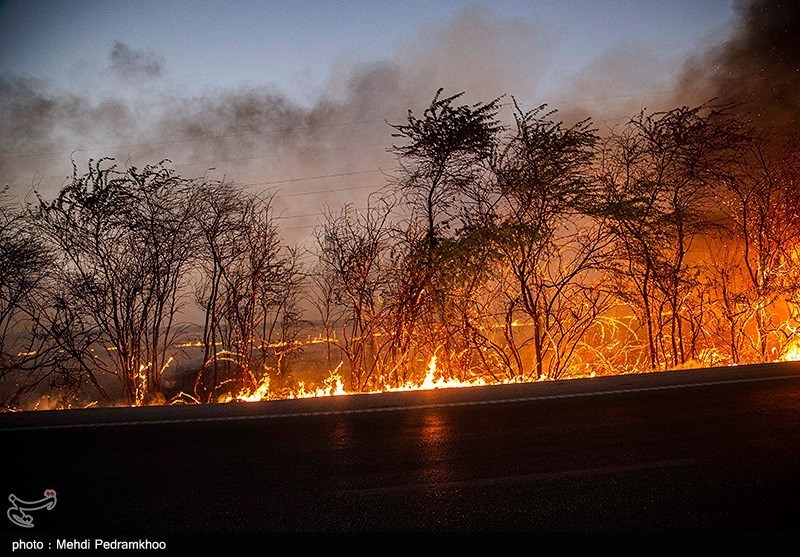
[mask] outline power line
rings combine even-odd
[[[170,168],[175,168],[185,166],[197,166],[209,164],[210,165],[228,162],[237,162],[251,160],[280,157],[279,153],[272,155],[266,155],[255,157],[247,157],[239,159],[225,159],[217,161],[187,162],[174,165]],[[313,149],[312,152],[323,151],[330,151],[338,149],[369,147],[382,147],[384,143],[372,143],[361,145],[347,145],[336,147],[322,147],[318,149]],[[59,175],[59,176],[54,175],[48,176],[46,172],[37,182],[60,180],[68,180],[70,176]],[[322,176],[313,176],[307,179],[314,180],[320,178],[324,178],[340,176],[344,176],[344,174],[327,174]],[[301,181],[306,180],[306,178],[291,178],[286,181]],[[264,183],[248,184],[245,181],[245,185],[265,185]],[[0,183],[10,181],[0,178]],[[273,183],[284,183],[280,180]],[[207,170],[216,170],[216,168],[210,168]],[[373,171],[364,171],[365,174]]]
[[[301,214],[297,215],[279,216],[273,217],[274,220],[285,220],[297,218],[305,218],[317,216],[324,216],[328,213],[324,212],[316,212],[314,213]],[[353,209],[357,212],[362,211],[369,210],[371,207],[358,207]],[[315,225],[309,225],[312,226],[317,226]],[[292,227],[295,228],[300,228],[298,227]]]
[[[295,197],[321,194],[338,192],[358,190],[376,188],[384,187],[380,185],[368,185],[366,186],[356,186],[313,191],[284,194],[278,193],[275,197],[282,198]]]
[[[361,175],[382,172],[380,168],[375,169],[339,173],[335,173],[305,177],[301,177],[254,183],[243,183],[247,186],[272,185],[287,183],[292,183],[306,181],[311,181],[329,178]],[[283,195],[283,197],[288,197],[300,195],[312,195],[318,192],[302,192],[300,193]],[[352,188],[342,188],[337,190],[327,190],[330,191],[346,191]],[[364,189],[360,186],[352,189]],[[69,175],[67,177],[61,179],[69,179]]]
[[[368,170],[343,173],[334,173],[316,176],[293,178],[251,183],[245,185],[251,186],[274,185],[339,177],[352,176],[380,172],[379,168],[374,170]],[[115,149],[140,146],[159,145],[243,136],[264,134],[269,132],[248,132],[200,137],[181,140],[174,140],[155,142],[149,142],[110,147],[106,149]],[[674,91],[655,91],[645,94],[632,94],[559,101],[553,104],[564,104],[642,97],[648,95],[655,95],[672,94]],[[213,164],[270,158],[281,156],[280,154],[270,154],[261,156],[219,160],[188,162],[174,165],[178,167],[205,164]],[[281,198],[312,195],[366,189],[379,186],[357,186],[316,191],[280,194]],[[327,147],[314,149],[313,151],[322,151],[346,148],[355,148],[383,146],[383,142],[360,145]],[[51,154],[61,154],[57,152],[46,153],[13,155],[0,155],[0,158],[32,156]],[[51,180],[69,180],[69,176],[45,176],[38,181]],[[331,124],[331,126],[357,125],[374,122],[378,120]],[[280,128],[280,130],[305,129],[313,126],[296,126],[287,128]],[[60,153],[69,153],[80,151],[100,150],[101,148],[79,149],[75,151],[65,151]],[[688,90],[694,92],[706,89],[700,88]],[[508,106],[513,103],[504,103],[500,106]]]
[[[273,217],[274,220],[285,220],[299,218],[304,218],[324,215],[324,212],[317,212],[315,213],[302,214],[298,215],[280,216]]]
[[[281,231],[293,230],[306,229],[315,228],[319,225],[313,224],[315,225],[304,225],[289,227],[280,228]]]
[[[287,155],[281,153],[272,153],[270,154],[257,156],[232,159],[211,160],[199,161],[191,161],[179,163],[173,166],[177,167],[208,165],[214,165],[222,163],[237,162],[282,157]],[[330,147],[323,147],[311,149],[303,149],[303,152],[320,152],[347,149],[381,147],[386,143],[373,143],[371,144],[363,144],[341,145]]]
[[[273,184],[289,183],[322,179],[334,177],[339,177],[360,175],[378,172],[382,172],[380,168],[375,169],[331,174],[307,177],[276,180],[263,182],[247,183],[248,186],[275,185]]]

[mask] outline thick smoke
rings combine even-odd
[[[646,45],[612,47],[596,56],[589,65],[567,80],[565,86],[550,99],[545,99],[554,108],[558,109],[559,117],[570,123],[591,117],[600,129],[613,126],[628,119],[644,108],[652,111],[673,108],[673,81],[675,73],[675,61],[667,58]]]
[[[24,194],[34,187],[44,186],[44,190],[51,192],[62,182],[68,173],[70,152],[91,141],[102,141],[119,140],[122,136],[120,130],[135,130],[135,119],[129,106],[120,99],[109,98],[96,102],[89,101],[86,96],[72,93],[53,93],[40,81],[16,77],[4,78],[0,76],[0,186],[9,185],[13,194]]]
[[[82,167],[88,158],[113,156],[119,163],[141,165],[168,158],[181,175],[232,179],[260,190],[274,189],[285,227],[295,227],[297,236],[305,234],[326,205],[337,207],[347,201],[363,207],[369,193],[386,182],[382,173],[395,164],[386,149],[393,142],[386,122],[403,122],[407,109],[422,110],[440,86],[448,93],[467,91],[468,101],[488,100],[509,92],[529,106],[548,101],[567,120],[593,116],[599,125],[632,115],[646,102],[637,93],[649,92],[648,110],[706,101],[710,97],[748,102],[753,116],[777,126],[797,120],[800,85],[797,4],[757,0],[739,6],[739,21],[729,39],[692,57],[682,68],[646,48],[619,49],[600,56],[593,65],[565,82],[568,86],[558,94],[537,89],[541,76],[552,75],[554,37],[517,19],[503,19],[477,8],[465,10],[445,25],[425,27],[389,60],[361,62],[343,61],[335,66],[323,92],[311,102],[299,102],[269,85],[206,91],[190,97],[170,82],[168,68],[158,56],[115,42],[109,52],[111,66],[98,69],[125,81],[149,83],[147,88],[130,87],[123,94],[100,98],[89,88],[70,92],[52,91],[42,81],[0,76],[0,185],[10,184],[12,192],[23,197],[34,185],[45,195],[53,195],[71,171],[70,156]],[[680,94],[672,94],[677,74]]]
[[[126,79],[155,78],[159,77],[164,73],[163,61],[160,57],[153,53],[133,49],[126,44],[115,40],[109,56],[111,64],[111,69],[118,75]]]
[[[796,129],[800,115],[800,3],[792,0],[753,0],[737,4],[737,23],[730,37],[689,60],[680,79],[679,89],[701,88],[707,90],[706,97],[718,97],[723,102],[743,103],[743,107],[758,124],[773,126],[780,129]]]
[[[796,1],[766,0],[739,0],[735,6],[735,18],[728,30],[707,39],[703,46],[683,60],[668,57],[650,45],[625,43],[601,53],[582,70],[572,76],[565,76],[561,90],[543,100],[558,108],[562,118],[571,121],[591,116],[600,127],[617,125],[643,109],[649,111],[668,110],[682,105],[695,106],[715,99],[719,103],[736,103],[758,126],[771,126],[784,131],[795,130],[800,119],[800,4]]]
[[[180,174],[189,177],[208,175],[252,185],[254,189],[275,189],[279,212],[287,218],[284,224],[302,235],[317,219],[324,206],[339,207],[346,201],[363,207],[369,194],[387,182],[383,173],[395,164],[386,150],[393,142],[386,122],[403,123],[407,109],[423,110],[440,86],[448,93],[467,91],[468,101],[489,100],[508,92],[533,99],[533,77],[545,70],[552,41],[548,35],[518,20],[498,19],[484,9],[466,9],[445,25],[425,28],[389,60],[374,62],[340,62],[332,73],[324,92],[311,103],[300,103],[268,85],[208,91],[189,97],[173,86],[158,57],[133,50],[117,41],[110,52],[113,76],[142,78],[164,76],[139,95],[121,96],[98,101],[92,94],[51,92],[43,83],[11,79],[0,82],[0,180],[22,196],[34,185],[46,195],[54,194],[70,172],[70,155],[81,169],[89,157],[113,156],[119,163],[140,165],[168,158]]]

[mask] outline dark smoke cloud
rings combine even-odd
[[[267,85],[211,90],[190,97],[165,80],[149,80],[148,90],[134,86],[121,95],[98,100],[93,91],[51,92],[43,81],[0,76],[0,185],[11,184],[13,192],[24,193],[43,176],[38,188],[47,195],[54,194],[70,171],[70,152],[80,165],[90,158],[110,156],[139,165],[170,158],[182,176],[201,176],[211,167],[213,176],[280,190],[278,200],[285,215],[310,214],[348,202],[363,206],[371,187],[386,182],[380,172],[293,182],[283,180],[391,168],[394,162],[386,150],[393,142],[385,122],[402,122],[407,109],[422,110],[440,86],[448,93],[467,91],[467,101],[487,100],[509,92],[528,106],[548,101],[566,121],[592,116],[602,129],[604,122],[622,120],[644,107],[651,110],[702,102],[712,97],[750,102],[751,111],[766,122],[780,125],[797,120],[800,85],[797,4],[757,0],[738,6],[739,21],[729,38],[695,55],[683,67],[642,46],[614,49],[602,54],[582,72],[566,80],[567,88],[544,95],[536,86],[542,75],[552,75],[553,36],[518,20],[499,18],[478,7],[461,12],[445,25],[425,27],[389,60],[364,62],[341,61],[334,69],[323,92],[310,102],[300,102]],[[137,51],[118,41],[111,54],[114,75],[143,77],[163,75],[163,63],[157,55]],[[287,226],[314,224],[316,217],[286,221]],[[314,195],[292,196],[304,192],[322,192]]]
[[[722,102],[744,102],[743,109],[749,112],[755,122],[783,129],[795,128],[800,122],[800,4],[795,0],[752,0],[737,3],[737,22],[733,32],[728,38],[689,60],[679,81],[679,89],[700,87],[707,91],[706,97],[718,97]]]
[[[111,98],[92,103],[87,97],[78,94],[50,92],[42,81],[16,77],[6,78],[0,77],[0,186],[10,185],[14,193],[21,194],[38,184],[40,179],[47,174],[51,175],[50,181],[43,184],[48,192],[56,188],[68,173],[70,152],[92,141],[120,141],[120,131],[130,132],[136,128],[131,108],[123,101]]]
[[[119,76],[126,79],[157,78],[161,76],[164,72],[163,60],[155,54],[141,50],[133,49],[123,42],[115,41],[109,55],[112,70]]]
[[[46,195],[54,194],[70,171],[70,152],[81,168],[89,157],[113,156],[121,165],[128,161],[139,166],[169,157],[178,172],[187,177],[201,176],[211,167],[213,178],[225,177],[261,189],[276,188],[278,209],[285,216],[308,214],[313,216],[284,221],[284,227],[313,225],[326,205],[336,209],[347,201],[363,208],[369,193],[387,182],[379,170],[389,170],[395,163],[386,150],[393,142],[387,122],[402,123],[408,109],[423,110],[440,86],[448,93],[467,91],[468,101],[488,100],[507,92],[535,100],[533,78],[547,70],[553,37],[520,21],[498,18],[483,9],[468,9],[443,26],[425,28],[390,60],[365,62],[342,62],[334,68],[324,92],[310,103],[298,101],[267,85],[206,91],[189,97],[165,80],[154,81],[149,89],[134,88],[125,95],[97,102],[92,94],[50,92],[42,83],[8,79],[0,85],[0,103],[4,118],[0,123],[0,143],[5,152],[0,154],[0,180],[22,195],[44,174],[37,188]],[[118,42],[114,49],[114,73],[160,72],[161,63],[148,65],[150,59]],[[285,181],[330,174],[351,174],[308,181]],[[303,229],[292,233],[301,236],[311,231]]]

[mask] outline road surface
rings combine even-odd
[[[485,531],[800,530],[800,363],[791,363],[503,386],[227,405],[37,412],[0,415],[4,475],[2,497],[38,498],[48,488],[58,492],[57,508],[35,512],[37,532],[57,532],[74,536],[104,532],[125,533],[263,531]],[[4,519],[4,532],[21,530]]]

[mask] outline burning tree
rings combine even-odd
[[[513,278],[513,284],[505,293],[505,326],[507,345],[521,377],[557,378],[568,369],[585,334],[609,305],[609,295],[602,287],[601,265],[609,247],[609,233],[602,218],[595,218],[596,188],[591,172],[597,136],[588,119],[566,128],[562,123],[551,120],[552,112],[545,112],[545,105],[525,113],[515,104],[516,130],[497,157],[493,165],[495,178],[489,216],[491,245],[499,255],[498,264],[506,268]],[[523,357],[523,351],[528,344],[532,349],[532,358]]]
[[[297,250],[283,244],[272,210],[274,199],[228,182],[182,179],[163,164],[120,170],[106,159],[90,163],[87,174],[75,172],[52,202],[41,199],[25,213],[0,205],[0,360],[2,377],[18,380],[10,404],[44,386],[71,396],[85,384],[110,403],[115,395],[105,376],[115,376],[129,405],[161,400],[162,375],[176,353],[185,296],[192,293],[202,312],[201,338],[181,346],[202,348],[203,362],[191,371],[197,402],[343,393],[339,368],[349,373],[349,390],[364,391],[525,380],[731,362],[771,361],[800,355],[800,211],[800,154],[797,138],[758,131],[726,106],[706,105],[638,115],[601,137],[589,119],[565,126],[543,105],[526,112],[513,100],[513,127],[501,125],[499,101],[462,105],[462,93],[444,98],[440,90],[420,118],[409,112],[406,124],[392,126],[399,169],[390,187],[370,197],[367,209],[329,210],[315,233],[317,262],[307,277]],[[270,379],[291,382],[291,362],[304,348],[324,340],[329,378],[320,389],[308,391],[302,385],[270,390]],[[320,314],[324,338],[302,339],[304,295]]]
[[[296,299],[302,284],[302,275],[295,251],[287,248],[281,243],[272,213],[271,198],[249,194],[242,188],[226,182],[212,182],[201,185],[195,219],[199,237],[196,254],[199,271],[195,291],[197,301],[204,312],[202,343],[204,350],[203,368],[196,378],[195,387],[197,395],[206,400],[215,400],[215,392],[223,383],[231,383],[227,389],[238,391],[255,387],[270,370],[286,370],[290,356],[300,348],[295,343],[301,322]]]
[[[55,344],[71,358],[71,363],[89,375],[96,384],[96,371],[115,375],[121,383],[128,404],[141,404],[160,394],[161,376],[171,361],[169,350],[179,330],[174,319],[182,301],[181,292],[193,254],[193,216],[196,205],[196,189],[191,181],[181,179],[162,164],[121,171],[107,159],[90,162],[88,173],[80,175],[75,166],[73,176],[51,203],[40,198],[35,214],[37,232],[59,259],[53,273],[52,299],[47,317],[47,330]]]
[[[715,188],[735,153],[737,124],[724,109],[705,105],[694,108],[683,108],[648,115],[643,111],[620,130],[614,130],[604,144],[599,173],[607,200],[606,208],[617,245],[617,260],[611,270],[617,281],[616,294],[631,307],[644,331],[649,367],[653,369],[682,364],[698,354],[704,302],[698,280],[700,267],[691,252],[713,227],[712,212]]]
[[[428,249],[432,252],[436,248],[441,230],[448,228],[453,215],[452,210],[458,197],[481,177],[483,163],[488,161],[496,144],[498,132],[503,129],[496,116],[500,108],[500,99],[472,105],[454,104],[463,96],[464,92],[440,99],[443,90],[439,89],[430,105],[423,113],[422,118],[417,118],[409,111],[406,124],[390,126],[397,131],[391,136],[405,140],[405,144],[392,147],[391,151],[396,155],[400,168],[399,188],[407,197],[410,204],[423,218],[425,225],[425,238]]]
[[[428,337],[427,352],[432,353],[442,348],[445,369],[453,371],[458,367],[450,358],[458,352],[455,341],[458,330],[458,319],[453,319],[450,292],[451,277],[440,274],[450,250],[440,249],[447,230],[453,228],[466,194],[479,185],[486,175],[488,165],[503,127],[497,118],[500,108],[500,98],[487,103],[457,104],[463,93],[442,98],[440,89],[420,119],[409,110],[406,124],[391,126],[396,131],[391,136],[405,140],[404,144],[394,146],[391,150],[397,157],[399,168],[397,186],[411,212],[408,228],[413,232],[402,237],[415,243],[407,246],[403,274],[409,280],[403,290],[402,314],[395,318],[413,330],[417,338]],[[413,230],[424,230],[424,239],[419,237]]]
[[[390,315],[390,264],[389,253],[392,228],[388,225],[392,207],[390,198],[382,198],[363,211],[357,212],[349,205],[337,214],[329,213],[324,224],[317,231],[317,248],[320,265],[318,271],[318,306],[329,308],[325,316],[327,330],[338,331],[339,336],[331,335],[328,340],[339,348],[346,358],[351,375],[351,389],[355,391],[366,390],[370,382],[385,370],[392,339],[388,320]]]
[[[726,220],[725,249],[707,274],[717,277],[717,295],[721,324],[718,335],[729,340],[730,356],[733,362],[748,361],[768,361],[782,354],[787,341],[792,340],[800,323],[797,312],[798,286],[796,278],[800,268],[800,159],[797,138],[746,130],[741,147],[720,184],[719,195]]]

